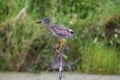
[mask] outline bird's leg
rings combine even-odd
[[[62,39],[60,39],[59,51],[60,49],[61,51],[61,47],[62,48],[64,44],[64,40]]]
[[[54,49],[59,49],[59,47],[60,45],[56,43]]]
[[[61,49],[64,44],[64,40],[62,39],[60,39],[60,44],[59,45],[57,44],[55,45],[55,49],[60,50],[61,50]]]

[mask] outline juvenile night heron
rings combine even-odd
[[[44,23],[47,30],[50,31],[51,34],[55,36],[60,40],[60,44],[59,47],[55,47],[58,48],[60,50],[62,47],[64,43],[64,39],[63,41],[64,38],[68,38],[72,39],[73,37],[74,31],[73,33],[72,29],[69,29],[64,27],[60,25],[55,25],[51,26],[50,24],[50,20],[46,18],[44,19],[42,19],[36,23]]]

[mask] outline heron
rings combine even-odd
[[[47,18],[45,18],[40,20],[36,23],[40,24],[38,23],[44,23],[47,30],[53,35],[57,37],[60,41],[60,42],[59,46],[54,47],[59,50],[63,47],[64,43],[64,38],[74,39],[73,38],[74,31],[73,30],[60,25],[56,24],[52,26],[50,24],[50,20]]]

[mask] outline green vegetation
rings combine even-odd
[[[0,0],[0,70],[4,71],[8,70],[9,71],[27,71],[34,72],[48,69],[48,64],[52,62],[52,61],[56,56],[51,46],[51,38],[48,33],[44,27],[44,25],[37,25],[36,23],[39,19],[46,18],[50,18],[51,22],[51,24],[60,24],[70,28],[74,30],[75,32],[75,36],[73,40],[70,40],[66,39],[66,42],[64,48],[64,53],[63,58],[69,66],[69,62],[73,64],[71,69],[71,67],[70,67],[66,70],[72,71],[70,70],[77,71],[87,73],[113,74],[120,74],[120,19],[120,0]]]

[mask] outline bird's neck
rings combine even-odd
[[[50,27],[49,24],[45,24],[46,28],[49,30]]]

